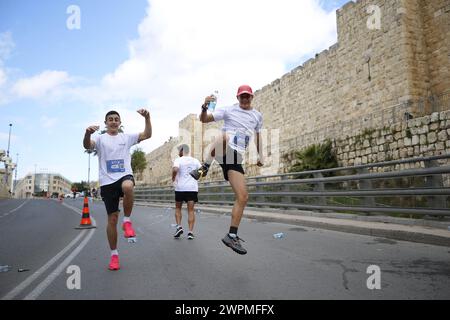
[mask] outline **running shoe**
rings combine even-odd
[[[118,270],[120,269],[119,262],[119,256],[117,255],[112,255],[111,258],[109,266],[109,270],[115,271],[113,270]]]
[[[237,236],[235,237],[230,237],[229,234],[226,234],[226,235],[222,240],[223,243],[227,246],[231,248],[231,249],[239,254],[243,255],[247,253],[246,249],[243,248],[240,242],[241,241],[245,242],[245,241]]]
[[[123,223],[123,229],[125,238],[129,238],[136,237],[136,235],[131,222],[127,221],[128,222]]]
[[[174,235],[175,236],[173,237],[178,239],[183,233],[183,229],[180,225],[178,228],[177,226],[177,229]]]

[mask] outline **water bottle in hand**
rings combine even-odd
[[[208,110],[209,112],[213,112],[215,109],[217,103],[218,95],[218,91],[216,90],[211,96],[215,99],[211,101],[210,101],[208,105]]]

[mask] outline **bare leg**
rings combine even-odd
[[[194,201],[188,201],[187,205],[188,209],[188,221],[189,231],[193,231],[195,221],[194,206]]]
[[[235,194],[235,201],[232,209],[231,226],[234,227],[238,227],[240,223],[245,207],[248,201],[248,194],[247,187],[245,181],[244,175],[242,173],[232,170],[228,170],[228,176],[230,184]]]
[[[123,201],[124,213],[125,217],[129,217],[131,216],[134,200],[134,195],[133,191],[134,189],[134,185],[132,181],[130,180],[124,180],[122,184],[122,190],[124,194]]]
[[[109,214],[108,217],[107,232],[107,236],[111,251],[112,250],[116,250],[117,248],[117,227],[119,212],[114,212],[116,213]]]
[[[181,211],[182,209],[182,202],[176,202],[175,215],[175,217],[177,225],[181,225],[182,215]]]
[[[217,137],[214,141],[211,147],[211,149],[205,161],[207,164],[211,164],[216,155],[216,150],[218,150],[218,156],[224,154],[226,149],[227,144],[229,139],[225,132],[222,135]]]

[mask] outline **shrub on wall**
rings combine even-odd
[[[323,144],[314,144],[307,147],[295,153],[297,161],[291,168],[289,171],[292,172],[300,172],[305,171],[325,169],[334,168],[338,166],[338,163],[335,151],[332,148],[332,143],[330,140],[326,140]]]

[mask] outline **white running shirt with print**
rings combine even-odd
[[[116,136],[105,133],[94,138],[99,162],[99,182],[100,186],[108,185],[117,181],[127,175],[132,175],[130,148],[138,142],[139,133],[133,134],[118,133]]]
[[[183,156],[175,159],[172,166],[178,168],[178,171],[175,182],[175,191],[180,192],[198,192],[198,182],[189,174],[191,171],[199,169],[201,165],[200,161],[192,157],[188,156]]]
[[[222,131],[226,132],[229,137],[229,147],[235,150],[241,154],[243,154],[248,146],[251,138],[253,136],[254,132],[259,133],[261,130],[263,122],[262,115],[260,112],[254,109],[246,110],[240,107],[238,103],[232,106],[217,108],[213,114],[214,120],[217,121],[224,120],[224,124]]]

